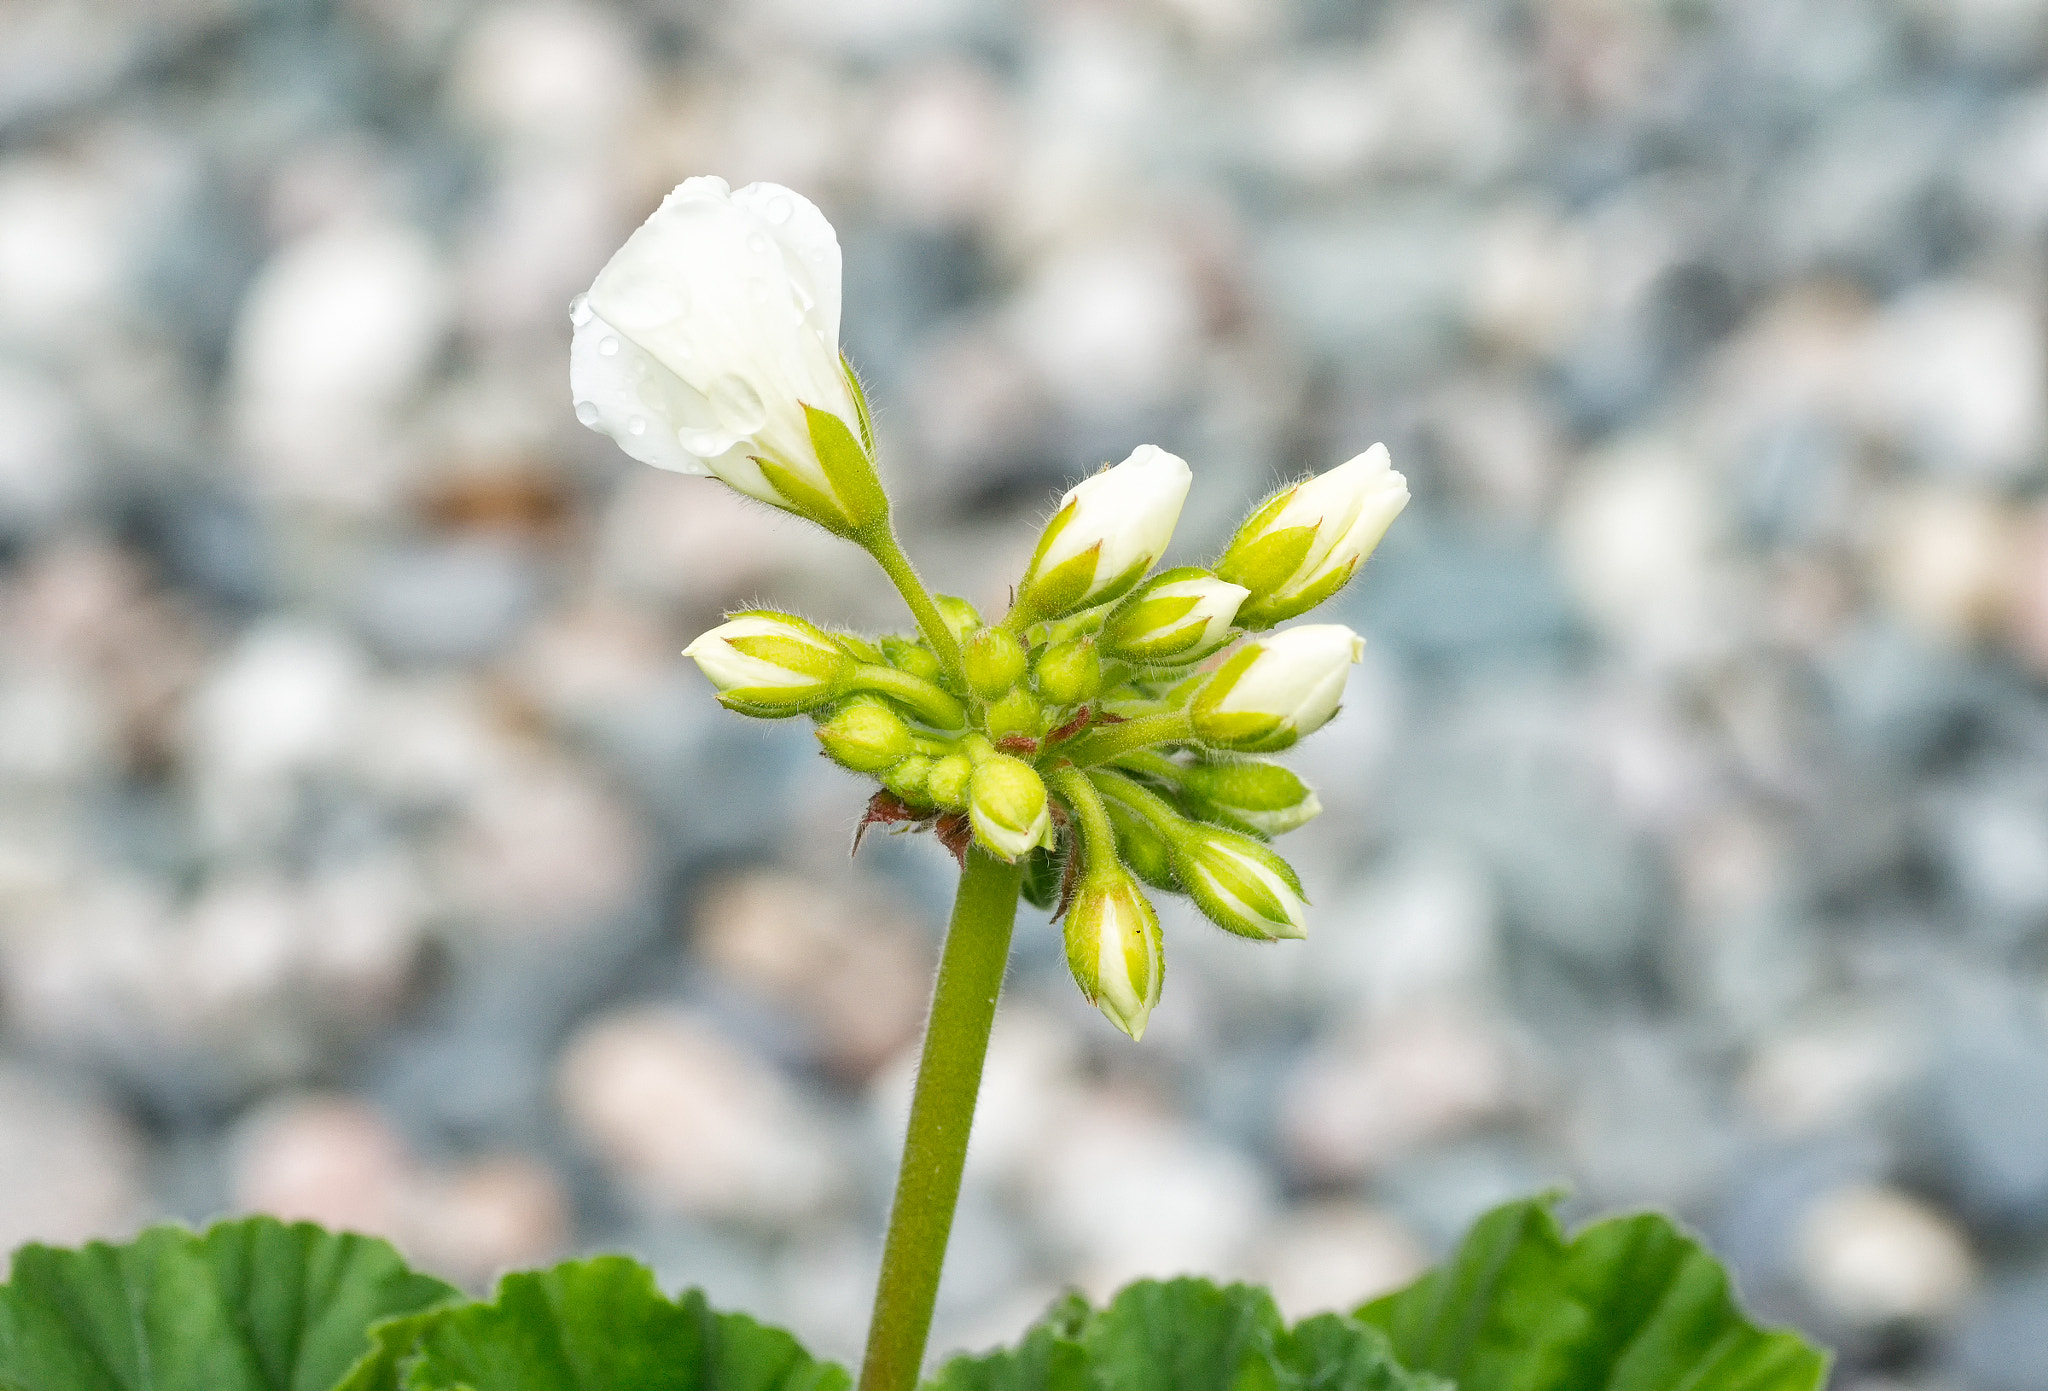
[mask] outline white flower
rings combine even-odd
[[[704,176],[681,183],[599,272],[589,292],[572,305],[571,385],[579,421],[612,437],[631,457],[672,471],[716,476],[742,492],[845,532],[861,522],[872,499],[839,459],[822,457],[806,405],[836,420],[858,447],[861,415],[838,349],[841,290],[840,250],[833,229],[813,203],[784,187],[760,182],[732,192],[721,178]]]
[[[1250,643],[1229,657],[1197,693],[1189,708],[1196,734],[1207,743],[1245,751],[1272,751],[1284,748],[1323,725],[1337,712],[1350,666],[1362,657],[1364,640],[1345,625],[1302,625]]]
[[[968,812],[977,843],[1004,861],[1013,862],[1036,847],[1054,845],[1054,832],[1045,787],[1040,775],[1029,764],[1008,755],[996,754],[979,763],[972,772],[968,793]]]
[[[1287,862],[1261,843],[1231,831],[1210,827],[1178,836],[1171,842],[1173,867],[1179,882],[1210,919],[1235,934],[1262,940],[1305,937],[1306,904],[1298,881]]]
[[[1036,618],[1050,618],[1115,599],[1140,581],[1167,546],[1191,483],[1191,472],[1184,460],[1152,445],[1141,445],[1122,463],[1097,473],[1069,490],[1046,528],[1019,589],[1018,603]]]
[[[769,717],[792,715],[814,708],[841,693],[858,664],[825,633],[798,617],[760,609],[736,614],[729,621],[698,637],[684,650],[718,689],[720,702],[744,713]]]
[[[1149,581],[1114,612],[1103,628],[1102,647],[1108,655],[1125,661],[1189,664],[1219,649],[1229,640],[1238,609],[1248,592],[1242,586],[1225,582],[1199,569],[1188,567],[1165,572]]]
[[[1065,919],[1064,940],[1069,967],[1084,996],[1135,1041],[1141,1039],[1151,1012],[1160,998],[1164,972],[1162,935],[1156,913],[1137,882],[1119,868],[1083,875]]]
[[[1404,476],[1392,470],[1385,445],[1379,443],[1346,463],[1271,497],[1241,527],[1215,568],[1219,577],[1245,586],[1250,592],[1237,617],[1245,627],[1266,628],[1314,608],[1346,584],[1410,499]]]

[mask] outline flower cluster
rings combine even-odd
[[[572,381],[581,418],[648,463],[715,476],[743,492],[807,518],[867,548],[897,582],[920,625],[916,635],[857,636],[766,609],[737,613],[686,648],[730,709],[762,718],[810,715],[825,754],[880,783],[864,820],[930,826],[963,858],[970,846],[1022,868],[1023,893],[1063,917],[1067,957],[1081,992],[1135,1040],[1160,996],[1165,958],[1152,892],[1183,893],[1225,930],[1260,941],[1304,936],[1307,905],[1299,878],[1268,842],[1318,814],[1316,795],[1292,770],[1257,756],[1285,750],[1333,717],[1363,640],[1341,624],[1274,627],[1314,609],[1348,583],[1408,499],[1382,445],[1268,498],[1251,512],[1213,568],[1154,569],[1167,547],[1193,477],[1184,460],[1149,444],[1070,489],[1042,533],[1007,614],[988,620],[963,599],[928,595],[891,532],[859,384],[837,353],[838,251],[829,224],[805,199],[769,184],[730,192],[719,179],[685,182],[626,244],[573,309]]]

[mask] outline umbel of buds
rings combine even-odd
[[[1153,896],[1178,892],[1223,930],[1259,942],[1305,936],[1309,904],[1297,874],[1268,842],[1318,814],[1317,796],[1295,772],[1260,756],[1289,749],[1333,718],[1364,639],[1333,621],[1268,631],[1329,601],[1355,576],[1409,496],[1381,445],[1258,503],[1213,565],[1154,571],[1167,549],[1194,475],[1185,460],[1149,444],[1076,484],[1059,501],[1016,585],[1011,610],[991,622],[963,599],[929,593],[892,533],[860,386],[839,355],[839,247],[816,207],[787,189],[698,178],[681,185],[617,253],[573,307],[572,387],[579,418],[648,464],[715,477],[748,496],[807,518],[869,550],[905,597],[917,631],[862,638],[764,608],[737,612],[687,647],[727,708],[764,719],[810,714],[824,755],[878,785],[863,822],[933,829],[951,850],[1021,865],[1025,896],[1063,916],[1067,959],[1080,991],[1132,1039],[1142,1035],[1164,983],[1164,941]]]

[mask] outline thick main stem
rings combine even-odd
[[[993,1019],[1007,963],[1022,871],[975,848],[968,852],[940,962],[883,1257],[859,1391],[912,1391],[918,1381],[961,1179]]]

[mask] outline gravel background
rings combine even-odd
[[[1342,718],[1299,756],[1330,811],[1287,843],[1318,907],[1311,942],[1262,950],[1171,914],[1171,984],[1144,1045],[1133,1048],[1076,998],[1043,920],[1026,913],[936,1337],[939,1348],[1010,1338],[1057,1288],[1188,1269],[1271,1280],[1296,1314],[1402,1281],[1492,1200],[1564,1181],[1575,1216],[1646,1202],[1677,1210],[1727,1253],[1752,1304],[1841,1348],[1837,1386],[1867,1391],[2048,1389],[2048,319],[2048,4],[2041,0],[1415,0],[902,0],[616,5],[418,0],[15,0],[0,9],[0,1245],[260,1208],[388,1233],[424,1265],[468,1282],[580,1249],[626,1248],[845,1357],[857,1349],[948,867],[928,838],[844,848],[863,794],[796,727],[722,713],[678,649],[727,607],[757,597],[843,624],[902,625],[863,557],[715,487],[634,465],[569,413],[566,302],[667,187],[691,172],[787,182],[822,204],[845,244],[847,349],[868,377],[912,549],[939,585],[997,606],[1062,482],[1149,439],[1197,469],[1175,556],[1201,559],[1266,486],[1386,439],[1416,498],[1338,614],[1371,637]]]

